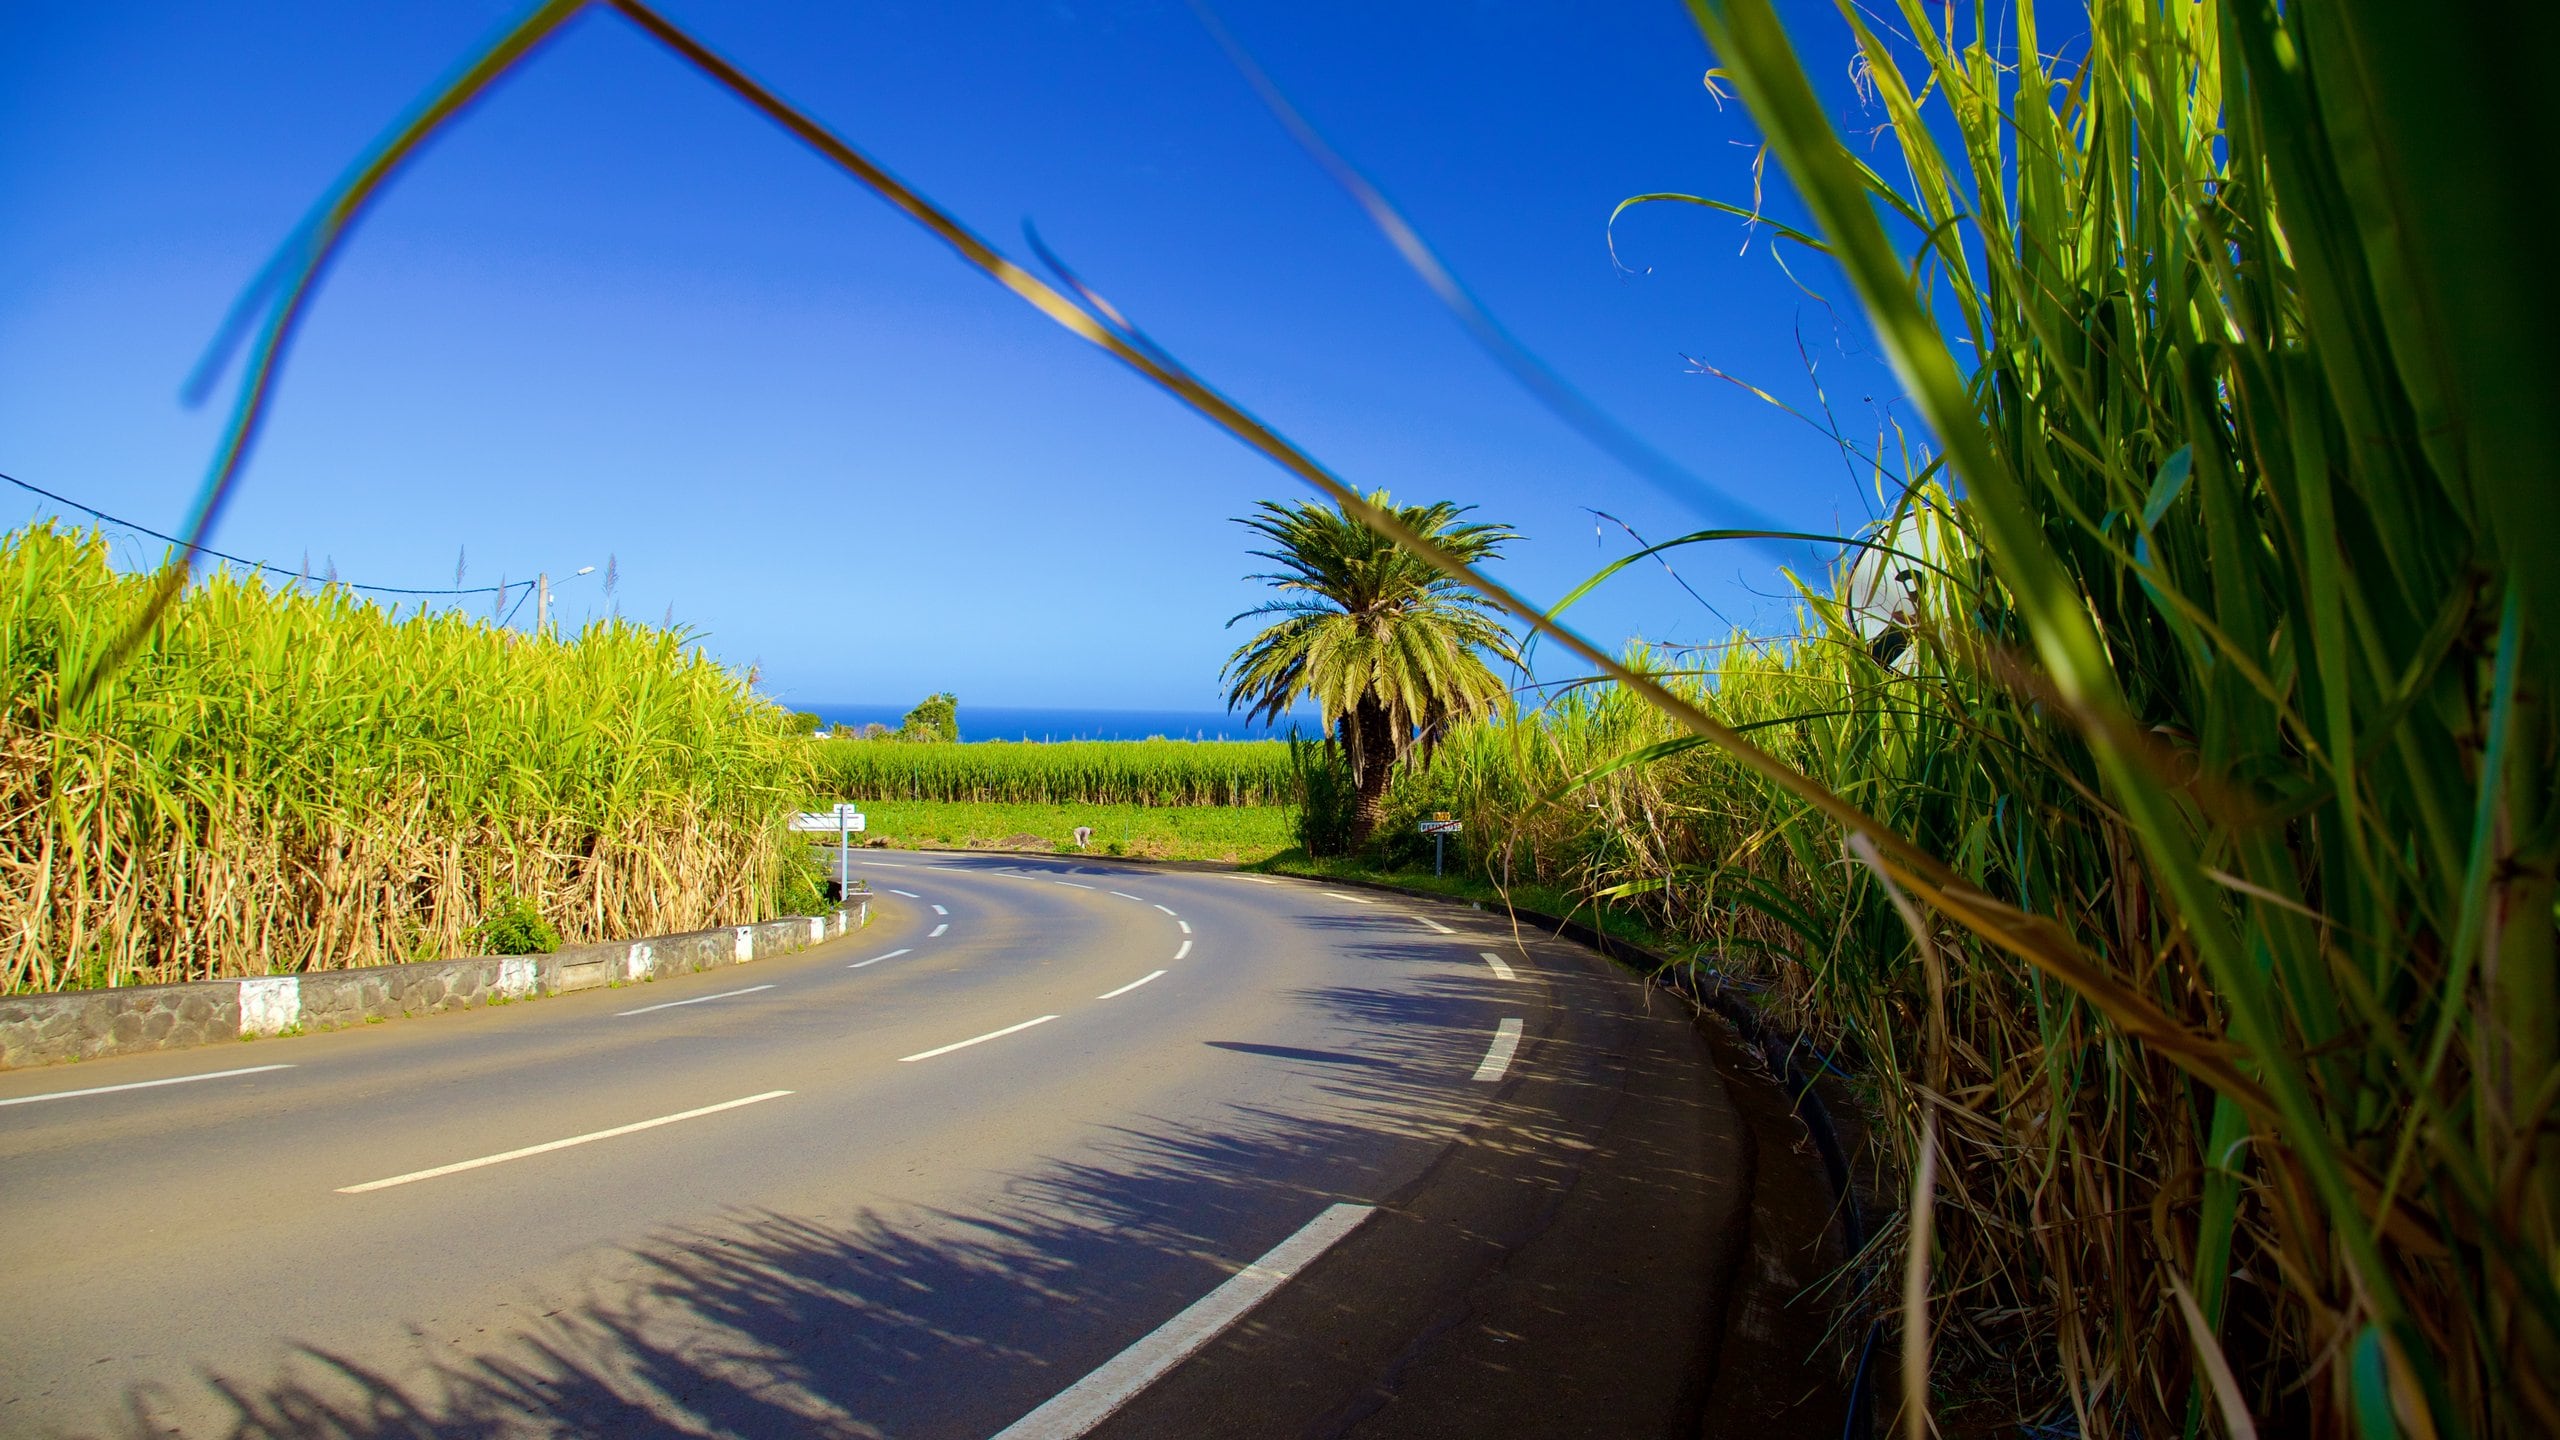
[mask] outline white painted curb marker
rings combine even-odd
[[[299,976],[249,978],[239,982],[240,1034],[245,1035],[276,1035],[300,1022]]]
[[[743,965],[756,957],[756,928],[752,925],[740,925],[738,929],[738,963]]]
[[[992,1440],[1070,1440],[1085,1435],[1150,1385],[1216,1337],[1359,1226],[1374,1211],[1372,1206],[1336,1203],[1277,1246],[1117,1356],[1002,1431]]]
[[[538,987],[539,975],[539,960],[535,957],[502,957],[496,988],[497,994],[512,999],[521,999],[532,995]]]

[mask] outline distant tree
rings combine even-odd
[[[929,696],[907,713],[903,719],[899,735],[902,740],[929,742],[941,741],[958,742],[960,735],[956,716],[957,704],[956,697],[948,693],[937,693]]]
[[[894,733],[886,725],[876,722],[870,722],[863,727],[862,738],[869,740],[885,740],[894,738]]]
[[[1231,682],[1228,706],[1272,723],[1302,698],[1312,698],[1350,763],[1355,795],[1349,841],[1364,845],[1380,820],[1393,768],[1420,747],[1423,762],[1448,723],[1490,709],[1506,691],[1486,657],[1519,665],[1516,641],[1484,601],[1343,510],[1310,502],[1286,505],[1267,501],[1237,522],[1271,541],[1276,548],[1251,552],[1281,568],[1253,578],[1269,581],[1283,596],[1230,619],[1229,626],[1257,616],[1280,616],[1233,653],[1222,676]],[[1471,563],[1495,557],[1517,533],[1502,524],[1460,521],[1470,508],[1447,502],[1396,508],[1383,489],[1368,498],[1441,547]]]
[[[806,736],[813,736],[824,726],[823,718],[813,712],[790,712],[789,722],[794,732]]]

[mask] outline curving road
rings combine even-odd
[[[1749,1185],[1733,1112],[1688,1022],[1590,953],[1465,908],[1259,877],[1012,856],[865,852],[858,864],[878,895],[870,928],[794,957],[630,987],[342,1032],[0,1075],[0,1434],[865,1436],[1694,1434]]]

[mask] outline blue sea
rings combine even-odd
[[[1155,737],[1208,740],[1251,740],[1285,738],[1293,727],[1313,739],[1324,732],[1314,713],[1285,716],[1276,728],[1247,723],[1241,716],[1217,711],[1081,709],[1072,708],[976,706],[963,702],[957,714],[963,741],[1137,740]],[[876,723],[895,729],[911,705],[877,705],[792,702],[789,707],[817,714],[831,726],[859,727]]]

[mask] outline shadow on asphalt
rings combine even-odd
[[[395,1371],[305,1338],[265,1378],[202,1372],[194,1385],[136,1384],[108,1434],[160,1437],[183,1414],[187,1432],[256,1440],[285,1437],[652,1436],[981,1437],[998,1430],[1209,1290],[1336,1199],[1377,1199],[1371,1169],[1384,1153],[1425,1158],[1491,1090],[1468,1081],[1490,1035],[1489,982],[1448,970],[1450,942],[1427,943],[1395,916],[1298,916],[1380,970],[1429,963],[1444,973],[1394,982],[1293,992],[1333,1022],[1344,1049],[1311,1049],[1225,1036],[1202,1043],[1251,1063],[1308,1067],[1320,1114],[1231,1106],[1214,1129],[1151,1121],[1109,1132],[1088,1163],[1047,1162],[1007,1186],[1002,1201],[976,1213],[858,1210],[848,1219],[739,1209],[700,1226],[665,1230],[608,1267],[612,1280],[515,1325],[447,1346],[421,1322]],[[1502,1115],[1505,1143],[1536,1145],[1535,1116]]]

